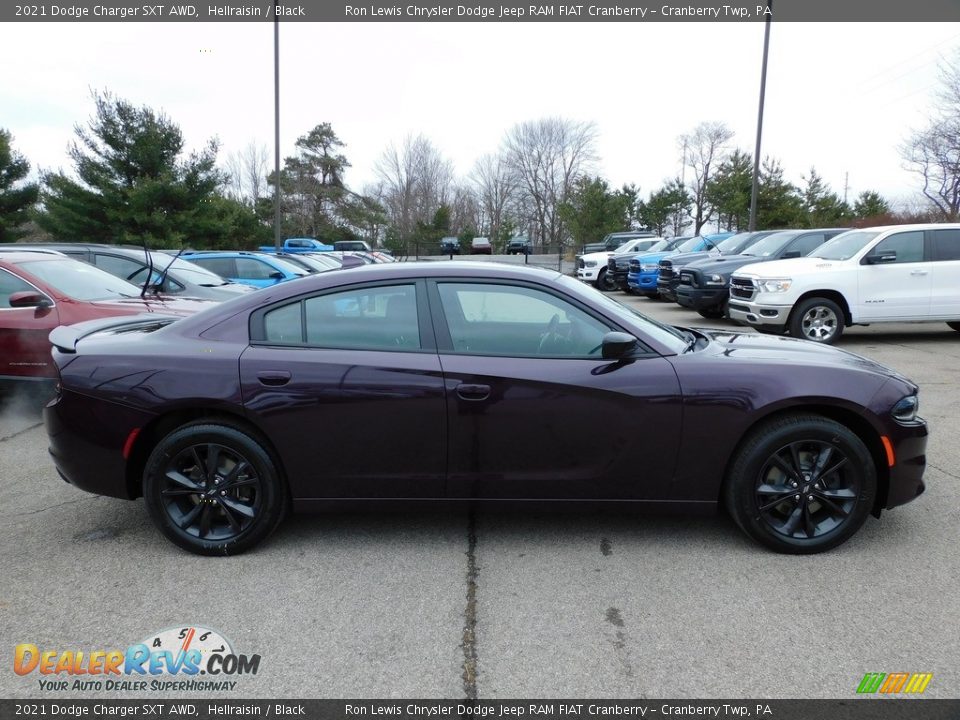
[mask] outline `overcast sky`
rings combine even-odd
[[[479,155],[496,150],[505,130],[517,122],[553,115],[597,123],[600,173],[615,185],[636,182],[644,196],[681,170],[677,136],[703,121],[724,121],[736,134],[734,144],[753,153],[763,34],[763,23],[623,23],[355,23],[281,25],[281,139],[283,155],[291,153],[296,138],[321,122],[331,122],[352,165],[346,181],[357,190],[374,177],[373,165],[389,142],[401,142],[407,134],[425,133],[464,175]],[[128,100],[163,110],[181,126],[189,146],[196,147],[213,135],[222,141],[221,160],[253,141],[273,148],[273,23],[205,23],[7,24],[0,48],[0,126],[12,130],[15,145],[38,169],[70,168],[66,152],[75,125],[91,116],[90,88],[107,89]],[[851,198],[864,189],[876,189],[894,201],[912,197],[918,189],[916,178],[904,171],[897,149],[911,130],[924,124],[937,83],[937,64],[960,47],[960,28],[953,24],[773,23],[762,153],[780,158],[790,180],[799,183],[812,165],[841,195],[847,172]]]

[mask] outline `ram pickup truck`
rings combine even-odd
[[[600,252],[612,252],[628,241],[638,238],[649,238],[656,237],[656,233],[645,231],[625,231],[606,234],[600,242],[587,244],[582,249],[580,254],[585,255]]]
[[[335,249],[334,245],[325,244],[313,238],[287,238],[283,243],[281,251],[285,253],[329,252]],[[276,252],[275,245],[266,245],[259,248],[260,252],[272,253]]]
[[[657,252],[650,251],[629,261],[627,277],[627,292],[640,294],[652,299],[658,299],[657,281],[660,261],[667,256],[683,253],[708,251],[716,247],[717,243],[731,236],[733,233],[721,233],[713,235],[696,236],[689,238],[673,238],[668,246],[663,248],[656,247]]]
[[[679,268],[679,283],[676,289],[677,303],[697,311],[704,318],[720,318],[726,315],[731,273],[749,264],[787,258],[798,258],[809,254],[827,240],[845,231],[843,228],[822,228],[818,229],[784,231],[771,234],[750,246],[741,254],[704,259]]]
[[[732,319],[770,333],[789,332],[790,336],[832,345],[849,325],[891,322],[946,322],[951,329],[960,332],[960,224],[920,224],[869,228],[850,231],[837,236],[803,258],[743,266],[731,278],[729,312]]]

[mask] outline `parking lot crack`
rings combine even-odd
[[[43,424],[42,422],[38,422],[23,429],[4,437],[0,438],[0,443],[2,443],[16,438],[30,431],[42,426]]]
[[[98,499],[97,495],[89,497],[84,497],[49,506],[36,510],[22,512],[18,512],[7,515],[0,515],[0,519],[10,519],[35,515],[40,514],[62,507],[79,503]]]
[[[477,621],[477,581],[479,573],[476,558],[477,537],[476,524],[476,509],[470,508],[468,518],[468,538],[466,580],[466,605],[464,611],[464,622],[461,645],[463,653],[462,676],[463,690],[466,699],[475,701],[478,697],[478,655],[476,631]]]
[[[942,473],[956,480],[960,480],[960,476],[952,472],[945,469],[929,463],[929,467]]]

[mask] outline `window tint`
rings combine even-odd
[[[610,328],[571,304],[546,292],[518,286],[460,283],[441,283],[439,290],[453,345],[454,351],[477,354],[517,356],[599,356],[603,336]]]
[[[122,279],[135,279],[136,273],[145,267],[144,263],[134,261],[128,258],[111,255],[101,254],[94,255],[94,262],[96,266],[113,275]]]
[[[799,252],[801,256],[805,256],[824,243],[825,237],[821,232],[808,235],[804,235],[798,238],[794,241],[786,248],[785,252]]]
[[[209,258],[190,256],[189,261],[223,278],[238,278],[237,269],[233,258]]]
[[[238,273],[236,277],[255,280],[264,280],[271,279],[271,275],[279,271],[263,261],[251,258],[237,258],[235,261]]]
[[[19,292],[27,291],[36,292],[35,288],[19,278],[4,270],[0,270],[0,308],[10,308],[9,299],[12,294]]]
[[[922,262],[924,258],[924,234],[921,230],[899,233],[889,236],[874,247],[869,254],[881,254],[892,251],[896,252],[896,263]]]
[[[960,230],[950,229],[948,230],[935,230],[933,233],[933,254],[934,260],[960,260]]]
[[[302,307],[300,301],[267,312],[264,317],[265,338],[268,342],[279,343],[303,343],[302,316]]]

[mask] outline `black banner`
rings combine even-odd
[[[145,700],[0,700],[0,720],[31,718],[151,718],[158,720],[177,718],[250,718],[254,717],[305,718],[312,720],[351,720],[355,718],[409,720],[442,720],[446,718],[461,720],[496,720],[504,718],[535,718],[542,720],[680,720],[688,718],[800,720],[957,720],[960,716],[960,700],[881,699],[815,700],[507,700],[500,701],[402,700],[176,700],[157,698]]]
[[[636,2],[603,0],[593,3],[538,3],[513,0],[476,0],[457,3],[428,1],[415,3],[359,0],[345,2],[322,0],[287,0],[277,3],[266,0],[210,0],[179,2],[145,3],[140,0],[67,0],[26,2],[0,3],[0,22],[186,22],[271,21],[368,22],[749,22],[770,19],[782,22],[960,22],[960,2],[956,0],[916,0],[908,3],[901,0],[772,0],[728,1],[706,0],[640,0]]]

